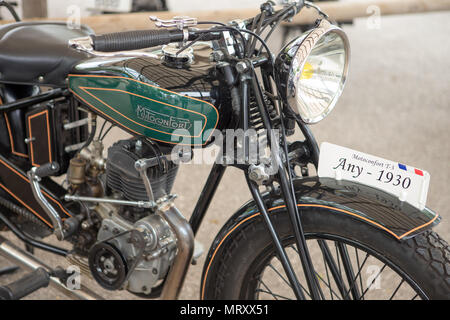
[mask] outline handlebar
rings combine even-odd
[[[144,30],[120,32],[101,35],[90,35],[93,49],[97,51],[106,52],[122,51],[135,50],[159,46],[175,42],[189,41],[198,39],[201,35],[203,41],[217,40],[221,38],[221,34],[212,30],[196,30],[190,29],[186,30],[172,29],[160,29],[156,30]]]
[[[283,15],[283,20],[288,20],[293,17],[300,12],[302,8],[308,3],[304,0],[298,0],[293,2],[287,7],[287,10]],[[262,26],[264,26],[268,23],[272,22],[272,19],[277,16],[281,19],[282,16],[278,15],[285,10],[281,9],[270,14],[265,16],[262,22]],[[244,22],[247,28],[248,27],[250,26],[254,23],[255,19],[259,19],[259,15],[245,20]],[[268,3],[263,3],[261,6],[262,11],[270,12],[270,8],[269,7],[265,8],[262,7]]]
[[[159,30],[144,30],[120,32],[101,35],[91,35],[91,38],[94,50],[105,52],[122,51],[142,49],[171,43],[172,42],[178,42],[183,41],[184,37],[183,31],[178,29],[161,29]]]
[[[95,51],[109,52],[135,50],[165,45],[174,42],[178,42],[196,40],[201,35],[203,40],[207,41],[220,39],[221,35],[213,29],[207,30],[203,30],[187,29],[183,30],[177,29],[159,29],[155,30],[143,30],[120,32],[112,33],[101,35],[90,35],[92,46]],[[270,23],[273,18],[277,18],[288,19],[298,13],[305,4],[303,0],[292,3],[290,7],[273,13],[267,16],[262,23]],[[243,23],[247,26],[251,25],[256,17],[247,20]]]

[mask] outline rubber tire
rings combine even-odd
[[[361,243],[379,253],[398,267],[417,283],[429,299],[450,299],[450,249],[447,243],[436,233],[432,231],[426,231],[410,239],[400,241],[383,231],[366,223],[344,215],[333,213],[326,209],[318,208],[302,210],[302,220],[305,236],[313,234],[328,234],[338,236]],[[212,261],[205,264],[203,274],[207,279],[202,281],[202,299],[208,299],[220,300],[249,299],[245,289],[252,274],[252,266],[256,265],[262,254],[274,250],[271,239],[262,217],[258,216],[244,223],[232,231],[217,250]],[[284,209],[271,212],[271,219],[280,237],[284,241],[293,236],[288,215]],[[208,256],[211,257],[215,249],[212,247]]]

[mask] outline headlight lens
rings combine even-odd
[[[298,113],[305,123],[315,123],[323,119],[331,112],[342,92],[346,81],[350,51],[347,37],[341,29],[331,24],[326,20],[322,20],[319,26],[287,45],[280,53],[276,60],[277,80],[281,88],[282,94],[294,112]]]

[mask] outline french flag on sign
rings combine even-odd
[[[408,171],[409,172],[413,172],[418,175],[423,176],[424,176],[423,171],[420,170],[415,168],[409,167],[406,166],[406,165],[398,163],[399,168],[402,170]]]

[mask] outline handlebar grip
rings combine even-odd
[[[36,167],[35,175],[41,178],[45,177],[50,176],[57,173],[59,171],[60,167],[58,163],[56,162],[52,162],[43,165],[37,168]]]
[[[30,294],[36,291],[41,288],[48,286],[50,281],[50,275],[46,270],[42,268],[37,269],[18,280],[5,286],[0,287],[0,300],[17,300]]]
[[[101,35],[91,35],[92,42],[94,50],[98,51],[107,52],[121,51],[142,49],[167,44],[174,42],[183,40],[183,31],[176,29],[163,29],[159,30],[143,30],[120,32]]]

